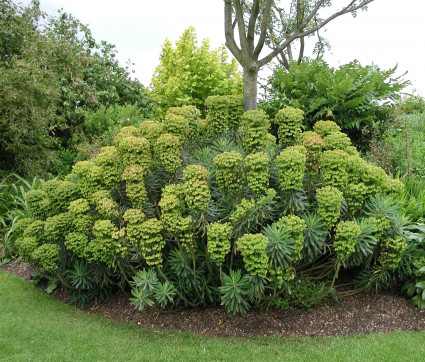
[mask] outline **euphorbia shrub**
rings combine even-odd
[[[268,132],[268,121],[261,112],[241,113],[240,98],[209,98],[207,119],[200,130],[199,112],[190,107],[172,108],[162,123],[143,121],[139,128],[125,126],[116,137],[113,146],[107,147],[94,159],[77,163],[65,181],[46,182],[43,189],[28,192],[26,197],[31,217],[20,221],[16,245],[24,259],[32,263],[39,272],[71,289],[81,303],[95,297],[101,298],[117,288],[132,289],[132,303],[139,308],[153,306],[224,304],[229,313],[246,312],[253,303],[283,305],[283,300],[291,294],[291,281],[310,276],[332,288],[342,267],[349,271],[364,285],[375,285],[404,277],[413,241],[410,225],[390,196],[402,190],[402,184],[390,178],[379,168],[363,161],[336,124],[329,121],[317,123],[313,131],[301,133],[301,112],[295,108],[278,113],[279,130],[276,138]]]

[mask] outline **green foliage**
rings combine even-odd
[[[162,123],[165,133],[169,133],[172,134],[180,139],[181,144],[185,143],[189,135],[189,120],[183,116],[168,112],[167,113]]]
[[[231,248],[230,235],[232,231],[231,225],[228,223],[214,223],[209,225],[207,229],[208,241],[208,252],[210,256],[218,265],[222,265],[224,262],[226,257],[229,253]]]
[[[298,137],[301,133],[301,130],[304,112],[300,109],[291,107],[285,107],[277,112],[275,116],[274,121],[278,126],[278,140],[281,145],[286,146],[293,144]]]
[[[253,276],[257,276],[261,278],[265,278],[267,274],[268,264],[268,257],[266,253],[266,248],[268,244],[268,238],[261,234],[246,234],[237,240],[237,249],[242,255],[245,267],[249,274]]]
[[[293,256],[295,248],[295,241],[292,237],[291,231],[283,224],[274,223],[267,226],[263,229],[263,234],[267,237],[268,241],[266,249],[266,253],[275,269],[277,270],[291,267],[293,260]]]
[[[152,78],[150,95],[157,104],[158,115],[163,116],[170,107],[189,105],[194,105],[203,112],[206,98],[211,95],[224,95],[241,93],[242,87],[242,78],[240,73],[237,69],[237,63],[234,59],[228,64],[228,53],[223,46],[214,50],[210,50],[209,39],[204,40],[199,47],[194,27],[188,27],[174,46],[167,38],[163,45],[159,64]]]
[[[121,237],[120,232],[116,226],[112,224],[110,220],[97,220],[93,226],[93,231],[94,239],[91,240],[87,246],[87,261],[97,263],[104,263],[109,266],[113,264],[115,257],[123,257],[127,251],[126,247],[121,244]]]
[[[194,211],[205,212],[209,203],[211,198],[211,194],[207,182],[208,177],[209,179],[209,174],[208,170],[204,167],[199,165],[189,165],[184,169],[183,174],[184,185],[185,195],[185,200],[188,206],[188,208]]]
[[[60,11],[52,17],[40,11],[38,2],[31,3],[28,7],[19,7],[8,1],[3,3],[0,12],[0,30],[5,42],[2,48],[0,59],[0,88],[5,92],[0,101],[0,155],[0,169],[15,170],[26,176],[51,170],[66,169],[69,165],[61,165],[65,160],[57,159],[64,156],[63,147],[69,146],[74,135],[74,141],[78,143],[86,137],[81,134],[87,130],[89,138],[102,133],[119,119],[107,120],[101,126],[98,116],[91,119],[90,112],[116,105],[133,104],[145,118],[152,114],[151,103],[146,91],[139,81],[131,79],[131,70],[128,66],[122,67],[117,60],[114,46],[105,42],[97,43],[88,28],[71,15]],[[78,156],[73,148],[71,159]],[[105,110],[106,118],[113,115]]]
[[[333,226],[336,222],[340,216],[341,210],[341,203],[343,199],[342,193],[337,189],[330,186],[326,186],[321,188],[316,191],[316,198],[318,205],[318,213],[325,223],[328,229],[332,229]]]
[[[126,193],[131,202],[135,207],[142,208],[146,201],[148,197],[147,191],[144,182],[144,176],[145,170],[142,166],[136,165],[132,165],[125,168],[121,178],[126,181]]]
[[[279,178],[279,183],[281,191],[297,191],[301,189],[305,171],[306,165],[306,155],[295,150],[285,149],[276,157],[276,166],[278,170]]]
[[[335,239],[333,245],[337,255],[337,258],[342,261],[348,259],[355,250],[357,239],[361,233],[361,228],[353,221],[341,221],[336,225],[335,232]]]
[[[30,215],[28,203],[26,200],[26,195],[29,191],[40,189],[44,181],[35,177],[30,182],[15,174],[11,174],[0,180],[0,240],[3,250],[2,262],[6,262],[11,260],[16,256],[14,244],[17,238],[21,237],[24,231],[28,225],[35,221]]]
[[[359,130],[371,130],[374,121],[388,114],[389,101],[398,98],[401,92],[409,83],[400,76],[395,76],[396,67],[388,70],[382,70],[375,65],[362,66],[357,60],[334,69],[320,58],[316,60],[304,60],[300,64],[292,63],[289,73],[282,67],[276,67],[265,88],[266,92],[265,102],[260,105],[272,118],[280,110],[285,107],[295,107],[304,111],[304,125],[306,129],[312,128],[313,123],[331,117],[345,132],[349,131],[350,138],[357,144],[366,141],[365,135],[360,134]]]
[[[425,271],[425,266],[419,268],[415,271],[416,277],[410,280],[403,286],[402,291],[406,293],[408,297],[412,298],[411,301],[412,304],[415,305],[421,309],[425,309],[425,279],[424,275]],[[425,264],[422,256],[420,265],[425,265]]]
[[[150,143],[146,138],[142,137],[127,137],[121,139],[118,144],[119,155],[120,155],[122,164],[125,167],[133,165],[140,165],[143,169],[145,174],[147,174],[149,170],[151,164],[151,160]]]
[[[55,272],[57,270],[58,266],[59,253],[60,247],[55,244],[43,244],[34,250],[31,256],[31,259],[42,268],[45,272],[50,274]]]
[[[339,189],[343,189],[346,185],[348,181],[348,174],[346,169],[347,159],[348,155],[344,152],[339,150],[335,150],[329,151],[330,150],[323,152],[320,162],[321,167],[320,172],[321,180],[325,186],[331,186]]]
[[[269,189],[266,195],[256,200],[252,199],[242,199],[231,214],[229,218],[233,226],[233,235],[238,236],[246,233],[255,231],[260,227],[264,226],[268,221],[273,219],[274,213],[276,191],[272,189]]]
[[[256,196],[264,195],[267,191],[269,187],[269,164],[270,160],[265,152],[259,152],[248,155],[244,160],[244,165],[246,172],[246,176],[247,182],[249,187]]]
[[[163,239],[162,232],[163,226],[160,220],[152,218],[140,224],[139,228],[139,232],[140,238],[135,245],[139,247],[141,251],[143,259],[144,259],[147,265],[152,267],[154,266],[161,265],[163,261],[162,250],[165,245],[165,240]]]
[[[291,237],[294,242],[294,249],[292,258],[295,263],[301,259],[301,251],[303,247],[304,241],[303,231],[306,227],[305,221],[301,218],[295,215],[282,216],[278,221],[278,225],[285,227],[291,233]]]
[[[255,152],[259,151],[263,149],[267,141],[266,135],[267,135],[270,124],[267,114],[263,111],[253,110],[244,113],[241,119],[241,124],[240,129],[242,136],[242,144],[244,145],[244,149],[250,152]]]
[[[194,138],[198,137],[199,133],[199,123],[201,115],[201,112],[194,106],[189,105],[189,106],[176,107],[172,107],[168,109],[166,117],[167,120],[167,115],[172,114],[178,115],[183,117],[188,120],[189,128],[189,137]]]
[[[243,187],[244,178],[244,174],[242,166],[242,155],[234,150],[229,152],[224,152],[216,156],[213,161],[215,166],[217,167],[216,174],[216,179],[219,186],[224,193],[233,193],[237,194],[241,192]]]
[[[250,306],[249,302],[251,293],[251,285],[246,275],[241,276],[241,270],[234,271],[230,270],[228,275],[224,273],[223,276],[223,285],[219,288],[221,295],[221,302],[225,305],[227,313],[230,315],[240,314],[244,315],[249,310]]]
[[[421,177],[425,176],[425,160],[423,160],[425,136],[425,111],[421,113],[401,114],[396,114],[392,117],[386,120],[385,125],[376,129],[376,134],[368,154],[369,158],[376,164],[393,173],[398,172],[402,174],[406,174],[410,177],[414,176]]]
[[[176,173],[181,165],[180,148],[181,142],[179,138],[171,134],[165,133],[160,136],[157,140],[154,147],[155,155],[160,161],[166,171],[172,174]]]
[[[238,95],[218,96],[211,95],[206,99],[205,104],[207,111],[206,121],[209,133],[216,135],[220,134],[230,129],[236,129],[241,124],[241,118],[244,114],[243,101],[243,97]]]
[[[381,264],[384,268],[393,269],[397,268],[402,258],[402,257],[408,246],[407,242],[399,236],[385,239],[381,242],[381,251],[380,260]]]
[[[378,167],[369,165],[348,145],[345,152],[339,149],[326,150],[324,138],[340,134],[335,123],[321,122],[316,128],[317,132],[308,131],[297,136],[295,142],[279,152],[280,148],[270,136],[257,153],[245,154],[241,129],[248,126],[243,121],[240,128],[216,136],[199,133],[182,144],[178,136],[163,132],[163,124],[145,120],[140,127],[124,126],[114,139],[115,146],[106,147],[93,159],[77,163],[66,181],[52,180],[25,193],[21,221],[16,223],[16,245],[12,245],[26,261],[30,262],[48,279],[61,281],[72,293],[71,301],[81,305],[106,297],[117,288],[131,288],[135,307],[199,306],[222,302],[230,313],[245,312],[252,304],[286,307],[292,304],[309,306],[309,297],[319,300],[332,291],[339,273],[355,278],[359,273],[360,286],[388,287],[410,277],[424,226],[409,221],[395,197],[401,198],[405,192],[399,180],[390,178]],[[175,129],[178,134],[180,121],[189,126],[189,117],[196,122],[199,113],[189,106],[169,111],[169,121],[178,120]],[[298,279],[318,281],[311,294],[291,282]],[[294,299],[289,295],[294,287],[299,295]],[[246,113],[245,121],[255,113]]]
[[[305,227],[303,231],[304,243],[302,251],[302,257],[308,261],[312,261],[318,256],[322,254],[325,248],[325,244],[327,233],[326,226],[324,222],[318,214],[314,213],[308,213],[301,215],[305,223]]]
[[[316,133],[322,138],[336,133],[339,134],[341,130],[341,128],[339,125],[332,121],[327,121],[319,120],[314,124],[313,128]]]

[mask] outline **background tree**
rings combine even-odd
[[[160,57],[160,64],[156,69],[152,79],[150,97],[157,102],[159,115],[163,116],[169,107],[188,105],[196,105],[202,112],[205,108],[204,103],[209,95],[225,95],[241,93],[242,89],[242,78],[235,58],[228,62],[228,54],[224,46],[214,50],[210,50],[209,39],[204,39],[199,47],[194,27],[189,27],[175,44],[175,48],[168,39],[164,43]]]
[[[55,16],[48,16],[40,11],[38,2],[34,1],[27,7],[18,6],[9,0],[1,1],[0,11],[0,170],[15,171],[27,176],[43,172],[56,157],[56,149],[68,147],[72,135],[80,128],[87,110],[95,111],[103,106],[134,104],[138,107],[145,118],[152,114],[151,102],[143,85],[137,80],[131,79],[131,70],[129,66],[122,67],[115,58],[116,52],[114,46],[105,42],[97,43],[92,36],[90,30],[77,19],[61,11]]]
[[[321,20],[320,13],[326,8],[330,8],[333,2],[329,0],[292,0],[287,2],[287,10],[278,6],[281,2],[277,0],[255,0],[251,1],[239,0],[224,0],[224,17],[226,45],[243,68],[243,78],[244,106],[246,111],[257,109],[257,86],[258,70],[278,56],[285,57],[285,51],[288,52],[289,48],[297,39],[301,39],[314,33],[339,16],[349,13],[355,14],[356,10],[363,9],[374,0],[359,0],[345,1],[346,5],[338,10],[330,10],[330,14]],[[265,45],[271,48],[269,53],[261,57],[260,56]],[[237,26],[237,35],[234,33]]]

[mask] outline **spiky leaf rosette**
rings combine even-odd
[[[353,221],[342,221],[337,224],[335,231],[335,236],[333,246],[336,252],[338,259],[342,261],[348,259],[355,250],[355,246],[358,238],[360,236],[361,230],[360,226]]]
[[[181,143],[180,139],[176,136],[168,133],[164,133],[157,140],[154,147],[155,155],[160,161],[165,170],[171,174],[176,174],[181,165],[181,156],[180,147]]]
[[[243,114],[242,119],[240,130],[242,135],[242,142],[246,151],[251,152],[255,152],[259,151],[263,149],[267,141],[266,135],[268,134],[268,130],[270,126],[269,118],[265,112],[260,110],[251,110]]]
[[[211,198],[211,193],[208,186],[207,180],[209,176],[209,171],[205,167],[198,165],[188,165],[183,172],[185,198],[188,208],[196,212],[205,212],[207,208]]]
[[[226,312],[230,315],[234,315],[238,313],[242,314],[246,314],[250,307],[251,293],[252,285],[249,280],[247,275],[243,275],[241,278],[241,270],[233,271],[231,269],[229,275],[223,273],[223,285],[219,287],[220,292],[221,296],[221,302],[226,308]]]
[[[266,253],[266,248],[268,244],[268,238],[261,234],[246,234],[237,240],[237,250],[241,253],[246,269],[250,275],[257,276],[261,278],[265,278],[267,274],[268,266],[268,257]]]
[[[291,234],[294,241],[294,250],[292,256],[294,262],[301,260],[301,252],[303,247],[304,241],[303,231],[306,227],[305,221],[301,218],[295,215],[282,216],[278,221],[277,225],[281,227],[285,227]]]
[[[316,191],[316,199],[318,203],[318,213],[325,222],[328,228],[331,229],[338,219],[340,215],[341,209],[341,203],[343,199],[343,195],[341,191],[334,187],[326,186],[321,188]]]
[[[209,256],[219,265],[223,264],[227,255],[229,254],[231,247],[230,236],[232,229],[230,223],[217,223],[219,222],[208,225],[207,230],[208,244],[207,244]]]
[[[286,146],[290,145],[294,143],[301,133],[301,130],[304,112],[302,110],[291,107],[286,107],[277,112],[275,118],[275,122],[278,126],[278,138],[280,144]]]
[[[306,225],[306,227],[303,232],[304,239],[304,243],[302,251],[303,260],[304,259],[309,262],[314,260],[318,256],[323,253],[326,245],[325,243],[328,232],[325,224],[321,217],[315,213],[308,213],[301,215]]]
[[[259,152],[247,156],[244,161],[244,165],[246,170],[246,174],[247,182],[249,187],[257,197],[266,193],[269,186],[269,177],[270,179],[269,170],[269,158],[265,152]]]
[[[290,230],[287,229],[286,225],[281,224],[277,223],[272,224],[267,226],[263,229],[263,233],[268,239],[268,243],[266,248],[266,252],[270,260],[270,265],[274,265],[273,266],[275,270],[280,269],[287,268],[291,266],[293,262],[293,256],[295,248],[295,241]]]
[[[244,183],[244,174],[242,166],[242,155],[235,151],[225,152],[218,155],[212,160],[217,168],[216,173],[216,179],[219,186],[221,190],[225,193],[232,193],[236,194],[240,193],[243,189]]]
[[[144,175],[145,171],[142,166],[138,165],[132,165],[127,167],[124,171],[122,175],[122,179],[126,181],[126,193],[131,202],[134,206],[138,208],[142,208],[146,201],[148,197],[147,191],[145,185],[144,179]]]
[[[284,149],[276,158],[276,165],[278,172],[280,189],[283,191],[297,191],[301,189],[305,171],[306,167],[306,157],[303,153],[290,149]]]

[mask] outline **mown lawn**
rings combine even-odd
[[[0,360],[14,361],[39,360],[77,361],[184,360],[250,360],[273,361],[277,360],[312,361],[322,360],[343,361],[378,361],[423,360],[425,349],[425,332],[409,332],[353,336],[337,338],[304,338],[292,339],[270,338],[208,338],[185,333],[154,331],[146,331],[132,325],[125,325],[83,312],[63,304],[18,278],[0,271]]]

